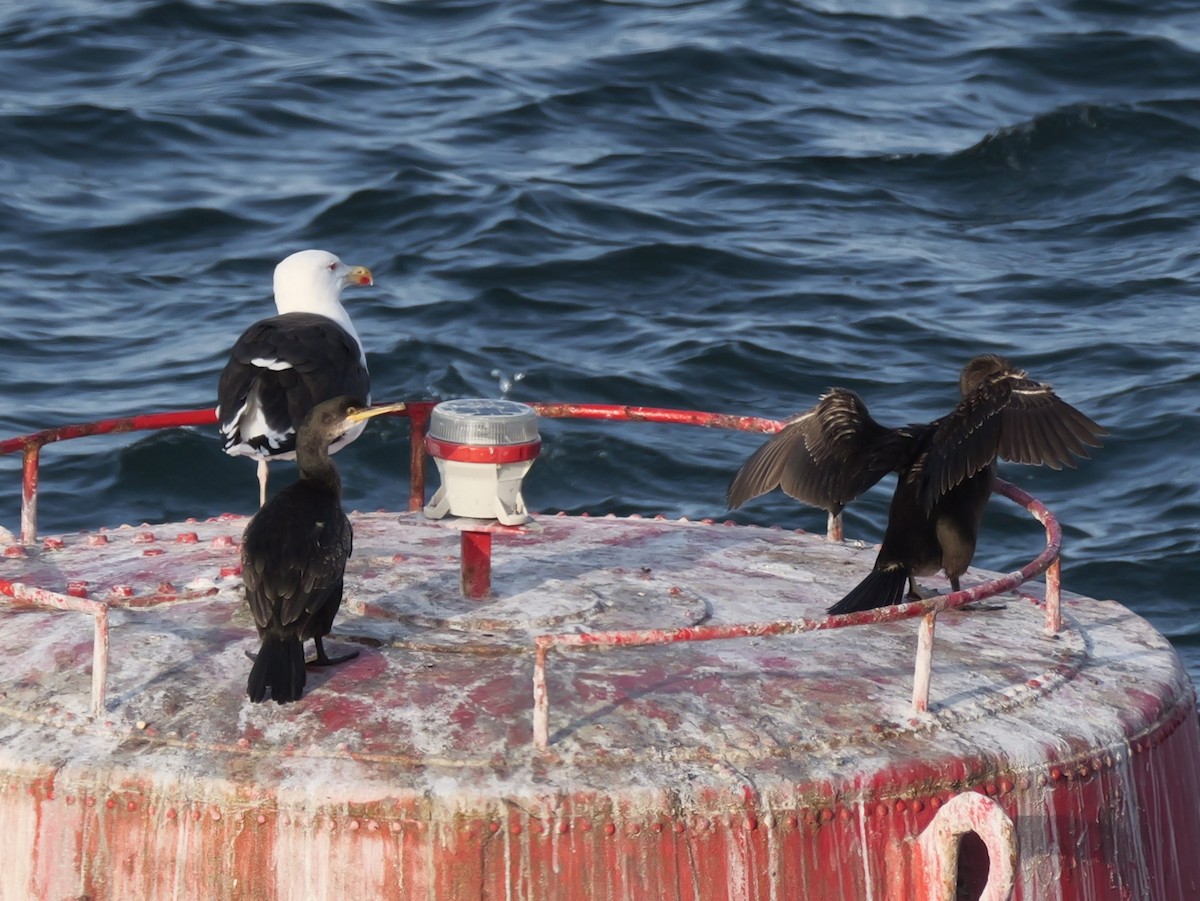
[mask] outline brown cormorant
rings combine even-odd
[[[405,408],[402,403],[369,408],[358,400],[344,396],[322,402],[313,408],[298,429],[295,448],[300,478],[265,503],[246,526],[241,553],[246,597],[262,643],[250,673],[246,690],[252,702],[263,702],[269,688],[272,699],[280,704],[300,699],[306,680],[303,641],[312,637],[317,651],[313,665],[333,665],[357,656],[357,652],[342,657],[328,658],[321,639],[329,633],[343,596],[343,572],[352,548],[352,527],[341,507],[341,481],[329,453],[330,445],[350,428],[359,427],[370,417]]]
[[[277,265],[274,275],[274,294],[278,315],[254,323],[237,340],[219,380],[217,414],[225,452],[257,458],[261,505],[266,501],[267,461],[294,458],[296,428],[316,403],[346,394],[370,402],[370,381],[360,340],[339,296],[346,285],[373,285],[372,273],[363,266],[348,266],[332,253],[309,249],[291,255]],[[356,438],[363,428],[359,425],[338,439],[330,449],[333,453]]]
[[[1014,462],[1074,468],[1074,457],[1088,458],[1086,447],[1099,447],[1106,430],[1055,395],[1050,385],[1034,381],[998,354],[983,354],[968,361],[960,376],[961,401],[951,413],[930,423],[888,429],[872,419],[863,401],[852,391],[834,387],[812,408],[796,417],[751,456],[732,480],[727,495],[730,508],[775,488],[835,515],[890,471],[899,473],[884,538],[871,573],[827,612],[843,614],[902,602],[906,581],[913,599],[921,597],[914,578],[944,570],[953,590],[960,590],[959,578],[972,561],[983,512],[994,483],[997,457]]]

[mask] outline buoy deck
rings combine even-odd
[[[104,714],[90,717],[91,617],[75,612],[24,610],[0,614],[0,777],[9,789],[37,793],[41,806],[99,804],[157,831],[194,816],[210,827],[264,830],[275,844],[326,828],[394,832],[440,847],[503,832],[511,854],[539,858],[529,845],[553,834],[565,849],[591,829],[628,836],[715,829],[734,818],[741,833],[769,823],[768,844],[830,822],[826,841],[859,842],[868,828],[913,832],[950,795],[973,788],[1015,805],[1024,848],[1046,846],[1047,819],[1031,815],[1059,780],[1103,779],[1130,787],[1140,740],[1164,741],[1195,712],[1191,686],[1167,640],[1119,604],[1064,595],[1065,629],[1047,638],[1036,584],[985,602],[987,609],[944,611],[938,618],[929,713],[914,714],[910,700],[918,620],[800,634],[652,646],[555,649],[548,654],[549,747],[536,750],[532,730],[534,639],[538,634],[647,629],[816,617],[867,572],[876,550],[783,530],[642,519],[547,517],[495,536],[492,598],[470,602],[459,593],[458,532],[413,514],[354,514],[355,550],[347,570],[347,597],[330,645],[359,647],[358,659],[328,670],[311,670],[305,697],[294,705],[250,704],[244,691],[250,652],[258,646],[236,566],[245,517],[63,536],[24,556],[0,558],[0,575],[57,592],[83,594],[109,603],[110,666]],[[1135,845],[1140,805],[1168,802],[1172,788],[1156,803],[1128,789],[1114,801]],[[1040,880],[1062,883],[1062,858],[1047,851]],[[866,890],[881,859],[844,878]],[[0,825],[37,830],[42,819]],[[973,569],[964,585],[991,577]],[[804,873],[824,866],[814,855]]]

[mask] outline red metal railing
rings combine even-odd
[[[687,627],[671,630],[656,629],[539,635],[535,640],[534,703],[534,741],[539,748],[547,748],[549,729],[549,703],[546,685],[547,656],[551,649],[612,646],[623,647],[793,634],[857,625],[887,623],[922,615],[914,673],[913,707],[916,712],[927,711],[935,620],[939,612],[960,607],[1012,589],[1047,571],[1046,614],[1046,631],[1053,634],[1061,628],[1059,585],[1061,531],[1055,518],[1038,500],[1009,483],[998,480],[995,490],[1027,509],[1045,526],[1048,545],[1040,555],[1020,570],[970,588],[920,601],[849,614],[812,619],[794,619],[745,624]]]
[[[1046,572],[1045,630],[1051,635],[1060,631],[1061,531],[1052,513],[1036,499],[1008,482],[998,481],[995,490],[1027,509],[1045,528],[1048,543],[1042,553],[1020,570],[971,588],[921,601],[839,616],[718,626],[696,626],[670,630],[653,629],[537,635],[534,647],[534,741],[538,748],[548,747],[549,701],[545,679],[550,649],[597,647],[624,647],[790,634],[888,622],[922,616],[914,672],[913,708],[921,713],[927,709],[934,633],[937,614],[1010,590]],[[27,545],[37,542],[37,490],[41,448],[50,443],[90,436],[167,428],[215,425],[215,409],[141,415],[59,427],[0,441],[0,455],[23,452],[21,543]],[[785,422],[764,418],[626,405],[536,403],[530,405],[542,417],[681,424],[712,428],[770,433],[780,430]],[[0,579],[0,593],[10,596],[18,605],[74,610],[94,616],[93,712],[98,715],[103,707],[108,642],[107,605]],[[411,427],[409,510],[416,511],[424,506],[426,462],[424,441],[434,401],[413,401],[394,416],[408,416]],[[841,541],[841,517],[829,517],[829,538]]]

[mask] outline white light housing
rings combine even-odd
[[[442,402],[433,408],[425,443],[439,470],[441,485],[424,509],[426,517],[437,519],[449,514],[460,517],[497,520],[504,525],[517,525],[530,520],[521,493],[521,482],[541,449],[536,414],[528,405],[512,401],[483,399],[462,399]]]

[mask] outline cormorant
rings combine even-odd
[[[365,266],[348,266],[332,253],[320,250],[306,250],[292,254],[275,266],[274,293],[278,315],[254,323],[238,338],[219,380],[217,414],[225,452],[257,458],[261,505],[266,502],[267,461],[294,458],[296,428],[316,403],[346,394],[370,402],[370,383],[363,347],[339,296],[346,285],[373,285],[373,276]],[[361,425],[343,435],[331,449],[333,453],[359,436]]]
[[[1035,381],[998,354],[984,354],[969,360],[960,375],[961,401],[951,413],[930,423],[891,429],[874,421],[860,397],[847,389],[833,388],[812,408],[794,418],[750,457],[731,482],[727,496],[731,509],[776,487],[796,498],[836,514],[890,471],[899,473],[883,542],[871,573],[827,612],[838,615],[902,602],[906,581],[912,598],[921,598],[914,578],[944,570],[953,590],[960,590],[959,579],[973,558],[984,509],[995,479],[997,457],[1018,463],[1074,468],[1074,457],[1088,458],[1086,447],[1099,447],[1106,430],[1055,395],[1050,385]]]
[[[249,676],[247,690],[252,702],[263,702],[269,689],[273,700],[281,704],[300,699],[306,680],[303,640],[313,638],[316,649],[315,665],[333,665],[357,656],[357,652],[338,658],[328,658],[322,644],[342,603],[344,567],[352,549],[352,527],[341,507],[341,481],[329,453],[331,445],[350,428],[363,426],[368,418],[405,408],[403,403],[369,408],[357,399],[344,396],[322,402],[313,408],[299,428],[295,448],[300,478],[262,506],[245,528],[241,553],[245,594],[262,642]]]

